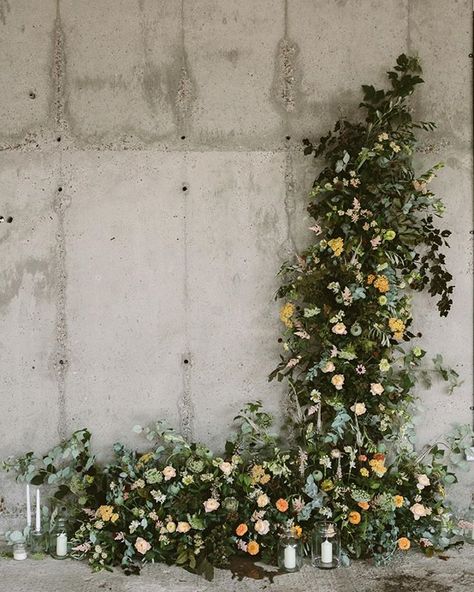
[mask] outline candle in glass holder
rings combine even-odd
[[[331,564],[333,559],[332,546],[331,541],[330,543],[327,539],[322,542],[321,547],[321,562],[324,563]]]

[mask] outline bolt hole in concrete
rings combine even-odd
[[[185,185],[183,185],[182,190],[184,192],[186,192],[188,189],[189,188]]]
[[[0,216],[0,223],[6,222],[8,223],[12,223],[13,221],[13,217],[10,216],[6,218],[4,216]]]
[[[59,362],[60,365],[64,365],[65,361],[62,359],[60,359]]]
[[[292,137],[288,135],[287,137],[286,135],[286,140],[288,140],[288,142],[291,138]]]
[[[181,140],[185,140],[186,138],[187,137],[183,135],[182,137],[181,135]]]
[[[56,138],[57,142],[61,142],[61,139],[63,139],[59,136]]]
[[[188,359],[184,359],[183,362],[185,364],[189,364],[189,360]]]
[[[62,187],[58,187],[58,192],[62,192],[63,188],[62,190]]]
[[[36,98],[36,94],[32,91],[29,92],[29,96],[31,99],[35,99]]]

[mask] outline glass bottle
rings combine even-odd
[[[27,558],[26,544],[23,542],[18,542],[13,544],[13,558],[16,560],[23,560]]]
[[[291,528],[287,528],[280,538],[278,545],[278,565],[281,570],[287,572],[296,572],[300,570],[302,563],[302,544],[300,539],[295,534]]]
[[[471,498],[471,503],[467,511],[464,516],[462,523],[463,523],[463,537],[465,542],[470,544],[474,544],[474,492]]]
[[[31,555],[37,554],[41,554],[46,552],[46,545],[45,534],[40,530],[31,530],[28,537],[28,544]]]
[[[68,555],[68,539],[66,525],[66,520],[60,517],[50,532],[49,543],[49,551],[51,556],[56,559],[65,559]]]
[[[313,532],[312,543],[312,562],[314,566],[323,569],[332,569],[338,567],[340,559],[340,540],[339,533],[334,523],[326,522],[322,522],[317,524]]]

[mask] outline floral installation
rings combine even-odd
[[[52,505],[67,508],[75,558],[88,560],[93,569],[109,569],[119,564],[128,573],[137,573],[145,562],[176,564],[211,579],[214,567],[226,567],[231,557],[239,553],[275,564],[279,535],[290,526],[307,548],[316,521],[329,520],[338,524],[347,557],[372,557],[381,562],[416,545],[428,554],[451,545],[458,525],[446,500],[445,488],[457,480],[451,467],[463,468],[462,451],[472,444],[472,432],[465,427],[418,455],[414,452],[412,418],[416,382],[430,383],[430,371],[422,366],[426,351],[409,343],[415,339],[411,309],[412,292],[426,290],[437,299],[440,315],[448,314],[453,288],[441,249],[450,233],[432,223],[445,209],[429,188],[440,164],[419,175],[413,168],[416,129],[432,130],[435,124],[413,122],[407,100],[421,80],[418,60],[402,55],[388,75],[392,89],[385,91],[363,86],[365,123],[342,121],[315,146],[305,139],[305,154],[323,157],[326,165],[313,184],[308,210],[314,221],[310,230],[316,241],[282,268],[278,297],[284,300],[279,316],[284,327],[282,360],[270,377],[288,381],[290,405],[286,434],[271,434],[272,421],[259,402],[248,404],[235,419],[235,434],[226,444],[224,453],[217,457],[206,446],[188,442],[162,423],[135,428],[148,442],[141,452],[116,443],[112,462],[104,466],[91,453],[89,431],[81,430],[43,456],[27,455],[3,462],[3,469],[15,472],[18,480],[49,487]],[[436,356],[433,369],[453,388],[459,377]],[[45,513],[53,524],[57,510]]]

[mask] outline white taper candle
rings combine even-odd
[[[36,490],[36,517],[35,528],[36,532],[40,532],[41,530],[41,514],[40,495],[40,491],[38,487]]]
[[[31,511],[30,490],[30,486],[28,482],[26,485],[26,507],[27,517],[26,515],[27,521],[27,526],[31,528]]]

